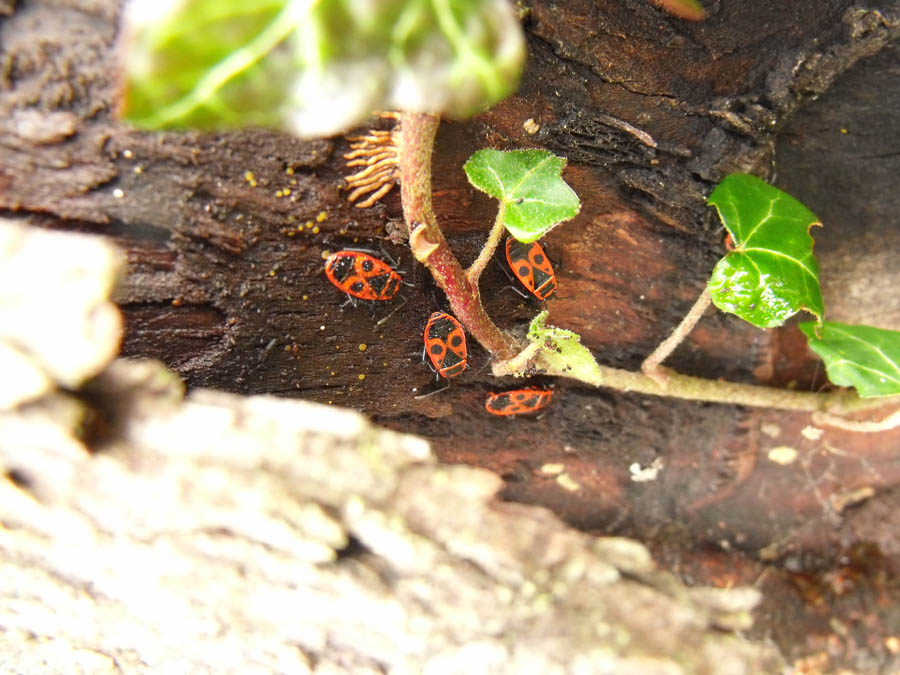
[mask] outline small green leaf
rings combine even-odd
[[[602,372],[590,351],[582,345],[578,334],[569,330],[546,325],[546,319],[548,312],[544,309],[531,322],[527,336],[530,342],[539,344],[542,348],[538,353],[536,365],[551,374],[579,379],[599,386],[603,380]]]
[[[541,237],[554,226],[575,216],[580,211],[580,202],[576,194],[560,176],[567,160],[544,150],[524,150],[504,151],[485,149],[475,152],[463,166],[471,185],[500,200],[504,225],[514,238],[525,243],[533,242]]]
[[[829,380],[837,385],[855,387],[861,397],[874,397],[900,394],[900,332],[861,325],[851,325],[828,321],[820,328],[812,322],[799,323],[799,327],[806,334],[811,349],[824,360]]]
[[[818,279],[818,265],[812,251],[813,239],[808,233],[811,226],[820,224],[818,218],[803,204],[789,195],[749,174],[731,174],[721,181],[709,198],[708,203],[715,206],[736,247],[716,265],[708,285],[714,304],[721,310],[732,313],[761,328],[778,326],[802,309],[817,315],[820,324],[825,310]]]
[[[261,0],[182,0],[175,2],[132,0],[125,15],[126,117],[136,124],[148,127],[216,127],[256,124],[279,126],[303,136],[323,136],[341,132],[364,121],[375,110],[399,110],[444,113],[453,117],[467,117],[508,96],[516,88],[525,57],[524,36],[517,16],[509,0]]]

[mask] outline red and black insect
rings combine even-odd
[[[545,300],[557,291],[557,281],[552,267],[542,247],[536,242],[525,244],[511,237],[506,240],[506,256],[511,269],[520,282],[540,300]]]
[[[424,335],[425,350],[429,357],[437,373],[444,378],[449,378],[459,375],[465,370],[467,363],[467,349],[464,331],[459,321],[449,314],[442,312],[435,312],[430,317],[426,325]]]
[[[327,278],[338,288],[350,296],[366,300],[391,300],[398,291],[403,278],[388,264],[364,252],[349,250],[342,250],[334,253],[326,259],[325,270]]]
[[[485,404],[485,409],[491,414],[503,416],[534,413],[543,409],[548,405],[552,397],[553,391],[549,389],[522,389],[490,394]]]

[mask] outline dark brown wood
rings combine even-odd
[[[191,386],[299,397],[360,409],[382,424],[426,436],[444,460],[489,467],[505,477],[508,498],[546,505],[582,528],[633,534],[654,542],[673,569],[685,569],[693,552],[708,547],[724,549],[735,568],[752,575],[770,569],[760,550],[798,573],[837,568],[853,547],[891,547],[888,531],[848,525],[829,497],[870,485],[878,498],[896,487],[897,433],[866,437],[828,430],[816,439],[808,438],[809,417],[617,394],[559,381],[551,410],[539,419],[487,419],[482,408],[486,392],[513,385],[490,377],[485,352],[470,350],[471,369],[446,392],[419,401],[415,396],[434,387],[432,375],[419,359],[424,321],[445,302],[399,241],[401,207],[396,189],[369,210],[350,206],[342,190],[344,138],[304,142],[270,131],[153,134],[131,130],[114,119],[116,4],[24,3],[0,24],[0,206],[45,226],[105,233],[128,253],[128,272],[116,296],[127,320],[124,354],[158,357],[179,371]],[[436,215],[463,266],[474,260],[494,216],[492,201],[468,187],[460,166],[478,147],[544,147],[570,158],[565,177],[584,201],[579,218],[549,233],[545,249],[558,266],[559,296],[548,304],[551,323],[576,330],[604,364],[635,368],[690,307],[723,249],[721,228],[705,206],[705,197],[720,177],[735,170],[766,173],[809,204],[827,226],[817,237],[827,300],[844,315],[898,329],[897,266],[885,251],[897,243],[888,226],[896,212],[896,46],[900,13],[897,1],[883,0],[863,9],[846,0],[804,2],[713,0],[706,22],[681,22],[641,0],[531,3],[525,21],[531,57],[519,93],[473,121],[444,124],[438,134],[434,178]],[[666,365],[696,375],[807,388],[822,385],[821,373],[794,329],[760,332],[732,317],[710,312]],[[322,255],[348,244],[391,252],[413,286],[402,291],[408,302],[379,327],[394,304],[339,308],[345,299],[322,275]],[[489,266],[480,284],[487,311],[504,329],[521,330],[540,307],[503,290],[508,283],[498,264]],[[636,484],[628,467],[657,461],[665,465],[657,481]],[[766,459],[780,445],[797,448],[804,462],[787,469]],[[858,261],[864,253],[877,256],[876,291],[854,290],[870,269]],[[876,639],[862,652],[881,665],[894,658]],[[541,469],[560,462],[577,489],[553,475]],[[797,656],[815,651],[820,643],[810,637]],[[834,663],[857,664],[849,647]]]

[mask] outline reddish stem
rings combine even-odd
[[[472,336],[495,357],[501,360],[512,358],[522,346],[511,336],[500,330],[490,319],[483,308],[477,283],[472,283],[451,250],[438,225],[433,210],[431,198],[431,155],[439,121],[438,115],[423,113],[404,113],[401,120],[400,167],[401,196],[405,220],[410,230],[410,246],[416,258],[428,268],[437,283],[447,296],[454,314]]]

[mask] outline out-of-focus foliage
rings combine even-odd
[[[167,0],[132,0],[126,11],[123,51],[126,84],[124,110],[127,118],[137,125],[152,128],[262,125],[279,126],[303,136],[331,135],[356,125],[376,110],[435,112],[455,117],[467,117],[511,94],[517,85],[525,57],[524,37],[516,13],[507,0]]]

